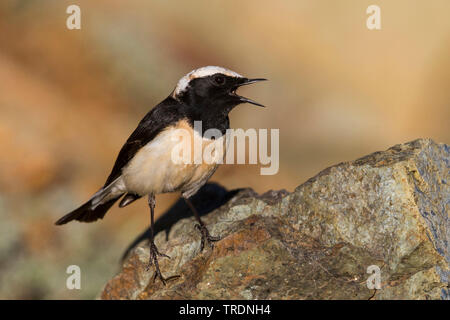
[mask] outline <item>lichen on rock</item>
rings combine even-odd
[[[153,282],[153,271],[146,271],[149,253],[147,242],[143,242],[131,251],[120,272],[107,283],[101,294],[101,299],[450,299],[449,286],[449,216],[450,191],[449,186],[450,151],[448,146],[428,139],[420,139],[408,143],[397,145],[383,152],[377,152],[351,162],[342,163],[326,169],[296,188],[294,192],[272,191],[259,195],[249,189],[238,190],[211,195],[211,188],[206,198],[218,200],[215,210],[205,209],[203,218],[212,235],[219,235],[223,238],[213,248],[200,252],[200,235],[194,227],[196,223],[194,218],[180,213],[180,220],[156,235],[156,243],[161,252],[168,254],[172,258],[159,260],[164,276],[181,275],[164,286],[160,281]],[[368,266],[376,266],[380,269],[381,290],[368,289]]]

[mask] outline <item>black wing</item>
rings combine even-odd
[[[104,186],[105,188],[107,186],[121,175],[122,169],[134,156],[137,152],[165,128],[177,122],[185,117],[184,109],[184,105],[172,98],[169,97],[162,102],[150,111],[146,115],[140,122],[121,149],[110,174]]]

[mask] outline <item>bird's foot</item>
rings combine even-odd
[[[166,278],[164,278],[160,270],[158,260],[158,256],[167,258],[171,258],[167,255],[159,252],[156,246],[152,241],[149,246],[150,248],[150,258],[146,270],[149,271],[152,265],[153,266],[154,264],[155,270],[154,276],[153,278],[153,282],[155,282],[156,278],[159,278],[164,285],[166,285],[166,282],[172,279],[180,277],[179,275],[173,276]]]
[[[210,235],[208,230],[205,225],[198,224],[197,223],[195,227],[201,232],[201,246],[200,251],[202,252],[205,246],[206,241],[212,249],[214,246],[214,242],[221,240],[221,238],[217,236],[212,236]]]

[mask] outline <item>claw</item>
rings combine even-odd
[[[154,243],[150,245],[158,256],[166,258],[171,259],[171,257],[165,254],[159,252],[159,251]]]
[[[203,250],[205,246],[205,242],[208,242],[209,245],[212,249],[214,246],[214,242],[221,240],[221,238],[217,236],[212,236],[210,235],[208,230],[204,225],[196,224],[195,227],[197,229],[201,232],[201,246],[200,251],[204,251]]]
[[[160,270],[157,256],[168,258],[170,259],[171,258],[167,255],[159,252],[155,244],[154,243],[150,243],[150,255],[149,262],[146,268],[146,272],[147,270],[148,272],[153,265],[155,266],[155,270],[153,278],[154,283],[157,277],[160,279],[164,286],[166,285],[166,281],[176,278],[181,277],[178,275],[173,276],[166,278],[164,278]]]

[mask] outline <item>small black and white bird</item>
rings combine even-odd
[[[265,80],[261,78],[249,79],[223,67],[207,66],[192,71],[180,79],[172,93],[168,97],[146,114],[121,149],[112,170],[103,187],[84,204],[57,221],[55,225],[62,225],[74,220],[85,222],[92,222],[103,218],[107,211],[122,197],[118,207],[124,207],[143,196],[148,195],[148,203],[151,215],[150,252],[149,266],[155,265],[155,275],[165,284],[165,279],[159,270],[158,256],[168,257],[158,251],[154,243],[154,211],[156,194],[180,191],[182,196],[195,215],[201,235],[201,251],[207,241],[212,247],[212,242],[220,240],[220,238],[211,236],[189,199],[207,182],[219,165],[218,161],[182,163],[172,160],[172,149],[181,142],[176,137],[179,133],[178,129],[183,129],[190,133],[193,138],[201,139],[203,149],[211,143],[223,143],[222,160],[226,150],[225,133],[229,126],[229,113],[237,104],[246,103],[263,106],[254,101],[236,94],[236,90],[242,86]],[[208,139],[202,135],[207,129],[218,129],[222,134],[221,139]],[[194,121],[201,121],[201,133],[194,129]]]

